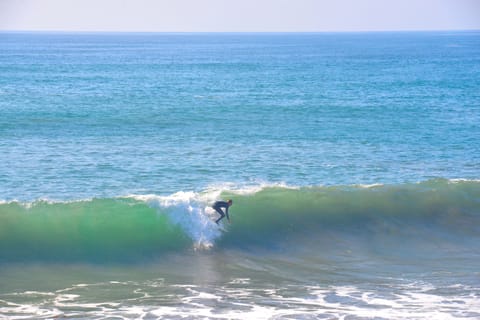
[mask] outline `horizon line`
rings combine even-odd
[[[274,31],[263,31],[259,30],[255,31],[156,31],[112,30],[60,30],[50,29],[40,30],[18,29],[0,29],[0,33],[101,33],[105,34],[109,33],[114,34],[114,33],[135,34],[216,34],[256,34],[254,33],[263,34],[301,34],[299,33],[308,34],[331,33],[406,33],[410,32],[414,33],[419,32],[480,32],[480,29],[396,29],[374,30],[316,30],[318,31],[313,30],[281,31],[282,30]]]

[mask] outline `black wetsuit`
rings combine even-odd
[[[220,218],[216,220],[217,225],[218,223],[218,222],[226,216],[228,220],[230,220],[229,217],[228,212],[229,206],[228,202],[222,201],[216,201],[212,207],[214,209],[222,216]],[[223,211],[221,208],[225,208],[225,214]]]

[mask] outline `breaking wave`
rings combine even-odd
[[[91,262],[134,261],[157,258],[166,253],[202,249],[240,248],[283,246],[296,246],[303,239],[309,239],[311,247],[322,243],[325,247],[346,238],[356,242],[381,241],[393,244],[397,242],[426,241],[426,234],[444,239],[452,239],[458,236],[464,239],[477,239],[480,232],[480,181],[436,179],[413,184],[358,186],[316,186],[295,188],[281,185],[267,185],[244,189],[211,189],[200,192],[179,192],[168,196],[150,195],[133,195],[114,198],[59,202],[43,200],[27,203],[13,201],[0,203],[0,262],[43,261],[87,261]],[[235,204],[230,210],[232,222],[220,228],[213,222],[217,215],[210,206],[212,202],[221,198],[232,198]]]

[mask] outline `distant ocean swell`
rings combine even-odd
[[[298,188],[274,185],[240,190],[212,190],[201,192],[179,192],[169,196],[147,195],[135,195],[115,198],[82,200],[63,202],[40,200],[31,203],[7,202],[0,203],[0,262],[45,261],[77,261],[100,262],[135,261],[162,257],[164,253],[195,249],[212,250],[226,248],[249,248],[256,247],[264,249],[300,246],[314,246],[335,247],[340,242],[350,241],[368,246],[369,242],[381,241],[386,245],[409,245],[413,247],[423,241],[455,241],[461,238],[463,243],[476,242],[480,234],[480,181],[435,179],[413,184],[361,186],[315,186]],[[231,211],[232,224],[224,224],[225,230],[220,230],[213,221],[218,216],[210,207],[211,203],[218,198],[231,198],[235,201]]]

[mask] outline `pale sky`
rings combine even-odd
[[[143,32],[310,32],[335,31],[380,31],[403,30],[453,30],[480,29],[480,0],[305,0],[0,0],[0,30],[63,31],[120,31]]]

